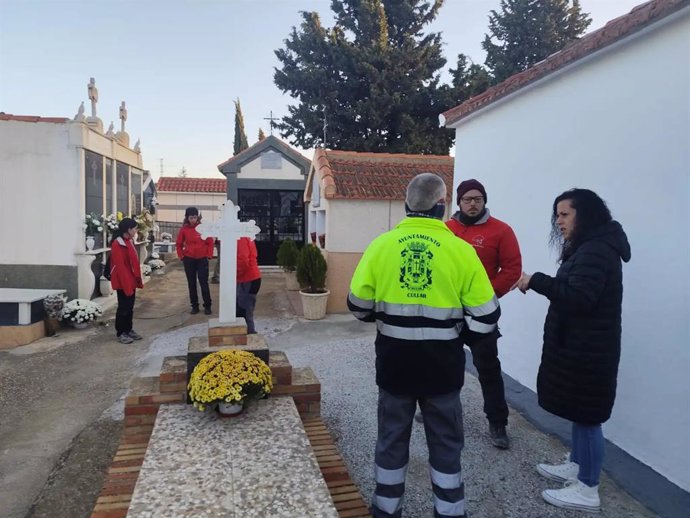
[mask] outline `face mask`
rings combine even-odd
[[[438,219],[442,219],[445,213],[445,203],[438,203],[431,208],[425,211],[414,211],[409,208],[406,202],[405,207],[407,215],[420,216],[433,218]]]

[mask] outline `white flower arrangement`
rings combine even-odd
[[[153,270],[161,269],[165,268],[166,265],[164,261],[160,259],[153,259],[148,262],[148,266]]]
[[[87,236],[102,232],[103,230],[103,223],[95,213],[85,214],[84,224],[83,227],[87,235]]]
[[[160,234],[160,237],[162,241],[172,241],[172,234],[167,232],[164,232]]]
[[[99,304],[86,299],[73,299],[64,305],[60,319],[75,323],[88,323],[103,315],[103,309]]]
[[[152,268],[147,264],[144,264],[142,268],[142,274],[145,276],[150,276],[152,272]]]
[[[117,213],[114,213],[107,216],[103,216],[103,222],[108,233],[113,234],[118,228],[118,224],[124,217],[122,212],[118,211]]]

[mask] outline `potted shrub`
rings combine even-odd
[[[285,275],[287,290],[294,291],[301,289],[296,277],[296,268],[299,251],[296,244],[293,240],[289,238],[282,241],[277,251],[277,263],[282,268],[285,273]]]
[[[247,402],[255,399],[259,399],[271,392],[273,386],[271,369],[265,362],[250,352],[238,350],[223,350],[206,355],[193,370],[188,384],[189,396],[194,406],[201,411],[215,407],[221,416],[226,417],[237,415],[241,412]]]
[[[302,288],[300,291],[302,302],[304,318],[312,320],[320,319],[325,316],[326,310],[327,299],[330,292],[325,288],[327,268],[327,263],[319,248],[312,244],[308,244],[303,247],[298,256],[296,270],[297,279]]]

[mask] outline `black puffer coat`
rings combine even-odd
[[[544,344],[537,382],[539,405],[551,413],[578,423],[589,424],[603,423],[609,419],[615,398],[621,346],[622,260],[628,262],[631,256],[630,245],[620,224],[614,221],[593,231],[562,264],[554,278],[542,273],[534,273],[528,287],[551,300],[544,327]]]

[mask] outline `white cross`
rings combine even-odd
[[[221,216],[217,222],[203,222],[195,228],[203,238],[214,237],[219,238],[222,244],[222,261],[220,265],[220,280],[219,323],[236,323],[236,296],[237,240],[243,237],[254,238],[260,231],[254,220],[243,222],[239,221],[238,214],[240,207],[234,205],[229,199],[225,204],[219,206]]]

